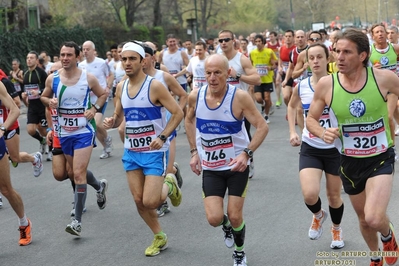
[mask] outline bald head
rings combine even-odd
[[[218,54],[211,54],[205,61],[205,70],[207,67],[207,65],[220,65],[222,69],[227,71],[229,68],[229,63],[227,59],[224,55]]]
[[[91,62],[95,59],[95,46],[93,42],[89,40],[83,43],[82,48],[85,59],[90,63]]]
[[[60,69],[62,68],[62,64],[61,61],[56,61],[58,62],[54,62],[50,69],[50,73],[56,72],[55,71]]]

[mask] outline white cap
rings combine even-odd
[[[125,51],[132,51],[136,52],[144,58],[145,58],[145,54],[144,50],[142,46],[133,42],[128,42],[123,46],[122,50],[122,54]]]

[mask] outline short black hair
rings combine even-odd
[[[76,57],[78,57],[80,54],[81,49],[79,48],[82,48],[75,43],[76,42],[71,41],[68,41],[64,42],[61,46],[61,47],[65,46],[66,47],[74,48]]]

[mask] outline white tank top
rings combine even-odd
[[[175,53],[171,54],[168,49],[165,49],[164,51],[162,60],[164,64],[168,69],[170,74],[176,74],[181,71],[184,65],[184,64],[181,53],[184,52],[180,47]],[[186,84],[187,80],[185,76],[178,76],[177,81],[181,84]]]
[[[208,170],[215,170],[219,171],[232,169],[232,166],[228,166],[231,160],[238,156],[244,149],[248,147],[249,139],[244,124],[244,120],[237,120],[232,113],[232,103],[237,88],[229,85],[227,91],[221,103],[221,105],[214,109],[210,109],[206,102],[206,94],[208,86],[205,86],[199,89],[196,108],[196,143],[203,169]]]
[[[240,59],[241,59],[242,54],[240,52],[236,52],[238,53],[230,60],[229,61],[229,67],[231,67],[238,73],[242,75],[243,74],[245,74],[245,72],[243,68],[242,67]],[[248,86],[248,84],[230,76],[227,79],[227,83],[228,83],[243,90],[248,91],[249,84]]]
[[[153,75],[154,79],[155,79],[162,83],[167,89],[168,87],[164,79],[164,72],[161,70],[156,69],[156,72],[154,76]]]
[[[125,75],[125,71],[122,66],[122,62],[120,61],[118,61],[115,66],[114,76],[115,80],[115,82],[114,86],[116,87],[118,84],[122,79]]]
[[[165,142],[161,149],[157,150],[150,150],[149,146],[152,141],[157,138],[157,136],[161,134],[166,125],[165,108],[162,106],[157,106],[152,103],[149,96],[151,83],[154,78],[147,76],[136,96],[130,97],[128,93],[128,89],[129,79],[125,80],[123,84],[121,98],[121,103],[124,111],[126,122],[124,148],[137,152],[154,152],[167,151],[169,147],[169,139]]]
[[[204,64],[206,59],[200,60],[198,56],[194,56],[196,57],[191,58],[189,63],[187,67],[187,71],[193,74],[193,89],[198,89],[202,87],[203,86],[208,84],[206,79],[205,76],[205,68]]]
[[[309,132],[306,127],[306,118],[310,108],[310,105],[313,99],[314,91],[310,83],[310,78],[303,79],[298,85],[298,94],[301,100],[303,109],[304,119],[305,121],[302,136],[302,140],[311,146],[315,148],[322,149],[327,149],[334,148],[334,144],[328,144],[319,138]],[[329,114],[329,109],[326,105],[320,118],[319,122],[322,127],[327,128],[331,127],[331,122]]]
[[[87,71],[82,70],[80,78],[76,84],[72,86],[65,86],[61,81],[59,74],[57,72],[53,77],[53,91],[57,99],[58,97],[58,124],[59,122],[58,134],[59,138],[75,135],[86,133],[94,133],[96,127],[94,118],[88,121],[84,115],[86,110],[91,108],[90,97],[90,90],[87,79]]]

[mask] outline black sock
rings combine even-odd
[[[318,213],[321,209],[321,200],[319,197],[318,200],[314,205],[309,205],[305,203],[309,210],[314,214]]]
[[[34,135],[31,136],[36,139],[37,139],[41,144],[43,140],[43,138],[38,131],[37,132],[36,130]]]
[[[343,202],[341,206],[337,208],[333,208],[330,206],[329,205],[329,210],[332,222],[335,224],[340,224],[343,216],[344,210],[344,205]]]
[[[101,189],[101,182],[96,179],[93,174],[90,170],[87,170],[87,176],[86,174],[87,184],[89,184],[91,186],[97,191]]]
[[[243,249],[245,237],[245,230],[246,228],[244,220],[240,227],[236,228],[233,228],[232,232],[233,234],[236,247],[236,250],[240,251]]]
[[[73,193],[75,193],[75,188],[76,186],[74,181],[70,179],[71,185],[73,189]],[[69,176],[66,177],[69,178]]]
[[[83,214],[83,209],[85,205],[86,198],[87,192],[87,184],[78,184],[76,185],[75,196],[75,219],[79,222],[81,222],[82,212]]]

